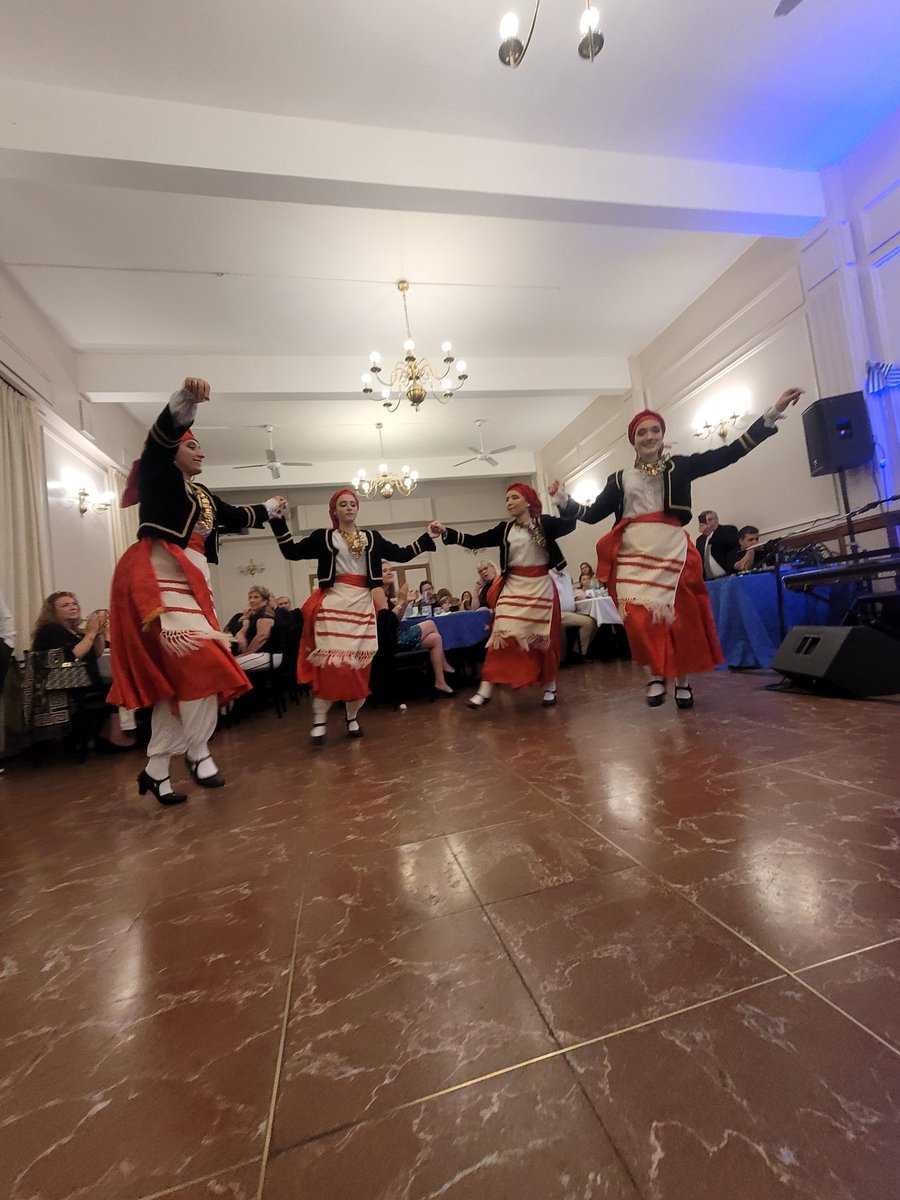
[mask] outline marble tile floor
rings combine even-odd
[[[259,714],[218,735],[214,750],[229,786],[168,810],[137,796],[135,754],[71,765],[50,754],[40,766],[11,761],[0,787],[0,1196],[12,1200],[427,1200],[781,1200],[894,1200],[900,1192],[900,804],[897,702],[838,700],[767,691],[774,675],[718,672],[697,682],[695,710],[647,709],[632,665],[592,663],[563,671],[559,706],[543,711],[534,693],[498,693],[490,708],[472,713],[462,702],[363,712],[364,740],[348,741],[335,717],[323,752],[307,747],[308,709]]]

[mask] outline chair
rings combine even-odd
[[[585,657],[581,650],[580,641],[580,630],[578,626],[572,625],[561,625],[563,636],[561,650],[561,665],[568,665],[573,662],[579,664],[584,663]]]
[[[229,723],[238,724],[244,715],[252,708],[260,710],[272,705],[279,720],[286,712],[284,660],[275,667],[273,653],[268,653],[268,665],[250,669],[246,673],[253,689],[235,700],[228,715]]]

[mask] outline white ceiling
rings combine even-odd
[[[598,395],[619,393],[628,387],[627,357],[637,353],[723,272],[760,232],[798,233],[815,221],[818,180],[805,174],[840,159],[900,102],[900,5],[894,0],[804,0],[788,18],[773,19],[776,0],[611,0],[601,7],[608,44],[593,67],[576,57],[576,0],[544,0],[528,60],[514,73],[496,58],[498,19],[513,0],[389,0],[312,5],[298,0],[160,0],[140,7],[115,0],[7,0],[4,7],[0,121],[0,261],[78,354],[82,389],[97,403],[123,403],[143,425],[185,373],[209,374],[217,400],[204,414],[205,440],[215,487],[265,485],[269,476],[225,467],[262,458],[265,423],[273,423],[280,456],[314,460],[315,470],[285,471],[285,483],[330,482],[377,458],[374,421],[384,419],[388,460],[411,460],[427,475],[450,475],[483,417],[487,445],[518,443],[498,471],[527,470],[533,454]],[[393,360],[405,335],[395,280],[407,276],[413,337],[433,357],[446,337],[470,364],[470,383],[449,405],[388,414],[358,393],[370,348]]]

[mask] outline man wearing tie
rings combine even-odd
[[[729,573],[728,566],[729,554],[740,546],[737,527],[730,525],[720,525],[717,513],[711,510],[704,510],[699,515],[700,533],[696,541],[696,548],[703,561],[704,579],[710,580],[722,577]]]

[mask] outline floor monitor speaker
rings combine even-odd
[[[802,685],[823,685],[855,696],[879,696],[900,693],[900,640],[866,626],[795,626],[789,630],[772,663],[773,669]]]
[[[802,416],[811,476],[831,474],[865,465],[871,460],[875,447],[865,397],[861,391],[818,399],[804,411]]]

